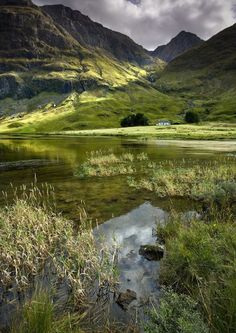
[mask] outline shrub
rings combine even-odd
[[[121,127],[126,127],[143,126],[148,126],[149,124],[149,120],[144,114],[138,113],[137,114],[133,114],[128,116],[123,119],[122,119],[121,123]]]
[[[196,303],[189,297],[184,295],[179,295],[171,290],[163,290],[163,292],[160,301],[160,305],[156,308],[154,307],[150,314],[150,319],[145,328],[145,332],[150,333],[205,333],[209,332],[209,331],[196,307]]]
[[[200,121],[200,119],[199,114],[193,111],[188,111],[187,113],[186,111],[185,119],[186,123],[199,123]]]

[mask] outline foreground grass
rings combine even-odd
[[[178,125],[167,127],[150,126],[146,127],[117,128],[74,131],[56,132],[50,134],[58,135],[79,136],[116,136],[120,137],[141,138],[173,139],[200,140],[236,140],[236,125],[230,124],[210,123],[205,124],[197,125]]]
[[[37,302],[29,300],[31,305],[29,311],[30,321],[35,319],[36,323],[31,325],[43,325],[43,321],[51,321],[52,311],[54,311],[54,300],[58,298],[64,287],[65,304],[58,304],[65,309],[60,311],[60,316],[68,315],[63,312],[68,310],[72,316],[75,309],[78,317],[86,315],[94,305],[90,298],[91,292],[96,293],[105,286],[110,288],[115,280],[115,272],[111,254],[105,247],[97,248],[90,224],[85,212],[81,209],[81,226],[75,225],[50,209],[47,202],[42,206],[43,199],[47,197],[50,189],[46,188],[41,191],[33,187],[28,195],[24,194],[16,198],[13,205],[0,209],[0,231],[1,235],[0,246],[0,285],[4,298],[11,292],[14,296],[13,303],[22,305],[22,300],[27,301],[29,295],[36,292],[38,287],[42,286],[46,294],[50,295],[50,301],[45,302],[41,300]],[[50,333],[52,329],[46,328],[32,330],[28,318],[27,325],[23,323],[22,332],[35,332]],[[47,312],[49,316],[42,319],[32,317],[39,311],[38,317],[42,311]],[[65,332],[62,330],[55,330],[55,332]],[[41,310],[34,311],[35,307]]]
[[[231,333],[235,332],[236,322],[236,283],[235,279],[236,273],[236,249],[235,216],[226,204],[220,211],[216,210],[211,213],[210,217],[204,214],[201,219],[193,218],[188,221],[179,216],[172,215],[167,224],[163,226],[158,226],[157,232],[161,241],[165,242],[166,254],[161,264],[161,283],[165,285],[170,286],[178,293],[183,293],[188,295],[199,305],[207,323],[211,333]]]
[[[169,288],[163,288],[160,295],[160,299],[158,307],[153,305],[151,310],[148,312],[149,318],[145,326],[145,332],[149,333],[209,333],[209,330],[203,319],[198,307],[198,303],[189,297],[183,294],[178,294]]]

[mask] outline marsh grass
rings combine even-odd
[[[75,304],[82,306],[88,302],[88,295],[94,287],[96,281],[98,289],[107,283],[111,285],[114,281],[114,263],[110,261],[111,259],[110,251],[103,246],[99,249],[97,248],[92,230],[91,223],[83,209],[81,209],[80,220],[80,225],[76,225],[72,222],[67,220],[59,214],[48,208],[48,204],[41,205],[39,200],[43,198],[43,193],[37,188],[33,187],[17,197],[12,205],[0,209],[0,229],[1,233],[0,244],[0,285],[6,293],[11,290],[22,295],[26,295],[28,291],[35,287],[35,282],[47,276],[55,288],[63,281],[69,286],[71,298]],[[47,196],[51,197],[49,191]]]
[[[236,179],[236,167],[235,162],[233,159],[226,157],[224,161],[220,164],[216,161],[205,162],[204,164],[198,165],[192,165],[190,160],[184,160],[177,162],[168,161],[159,163],[150,162],[148,165],[149,173],[143,177],[139,178],[129,177],[128,182],[129,186],[139,189],[147,190],[155,193],[160,197],[183,197],[200,200],[210,200],[213,198],[227,198],[227,196],[233,196],[236,200],[236,187],[235,183]]]
[[[203,214],[200,219],[187,220],[177,214],[170,216],[169,221],[164,225],[158,225],[157,232],[158,236],[165,244],[166,250],[166,254],[161,264],[161,283],[167,286],[171,286],[176,292],[187,294],[197,303],[201,306],[201,310],[209,327],[211,332],[231,333],[235,332],[236,322],[236,283],[235,279],[236,273],[236,244],[235,221],[235,215],[230,208],[218,211],[216,206],[209,216]]]
[[[110,322],[107,317],[102,325],[97,324],[95,329],[86,317],[86,313],[72,312],[66,311],[60,312],[56,303],[54,303],[48,292],[46,292],[42,289],[38,289],[36,293],[32,297],[32,298],[25,303],[23,308],[18,311],[15,321],[11,326],[10,333],[85,333],[83,332],[92,333],[94,332],[99,333],[132,333],[138,332],[137,327],[131,323],[126,325],[116,322]]]
[[[122,175],[130,175],[138,173],[140,170],[140,163],[145,162],[143,161],[148,161],[148,157],[145,153],[141,153],[135,156],[135,155],[128,152],[119,155],[115,153],[111,150],[106,151],[100,150],[98,151],[94,151],[88,154],[86,160],[78,169],[76,173],[80,178],[91,177],[108,177]]]

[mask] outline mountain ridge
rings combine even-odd
[[[197,36],[197,35],[190,32],[187,32],[183,30],[177,35],[173,38],[171,40],[168,44],[159,46],[153,51],[151,51],[151,55],[155,57],[157,57],[167,62],[168,63],[192,48],[196,47],[202,44],[204,41]]]
[[[121,33],[112,30],[105,27],[101,24],[93,21],[87,16],[83,14],[79,11],[63,5],[47,5],[40,8],[49,15],[68,32],[81,44],[86,46],[88,45],[92,47],[98,47],[105,50],[118,59],[118,60],[132,62],[142,65],[149,64],[153,61],[148,51],[136,43],[129,37]]]
[[[203,120],[219,120],[236,121],[236,37],[236,23],[220,32],[199,46],[186,52],[171,62],[167,66],[156,81],[156,88],[172,96],[177,96],[182,95],[187,102],[190,109],[198,112]]]

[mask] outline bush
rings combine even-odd
[[[143,126],[148,126],[149,124],[149,119],[143,114],[139,113],[137,114],[133,114],[128,116],[123,119],[122,119],[121,123],[121,127],[126,127]]]
[[[145,328],[145,332],[150,333],[206,333],[210,331],[208,329],[196,308],[196,304],[191,298],[184,295],[179,295],[171,290],[164,290],[161,298],[159,307],[153,309],[150,314],[150,319]]]
[[[200,121],[200,119],[199,114],[193,111],[188,111],[185,116],[185,122],[188,123],[192,124],[193,123],[199,123]]]

